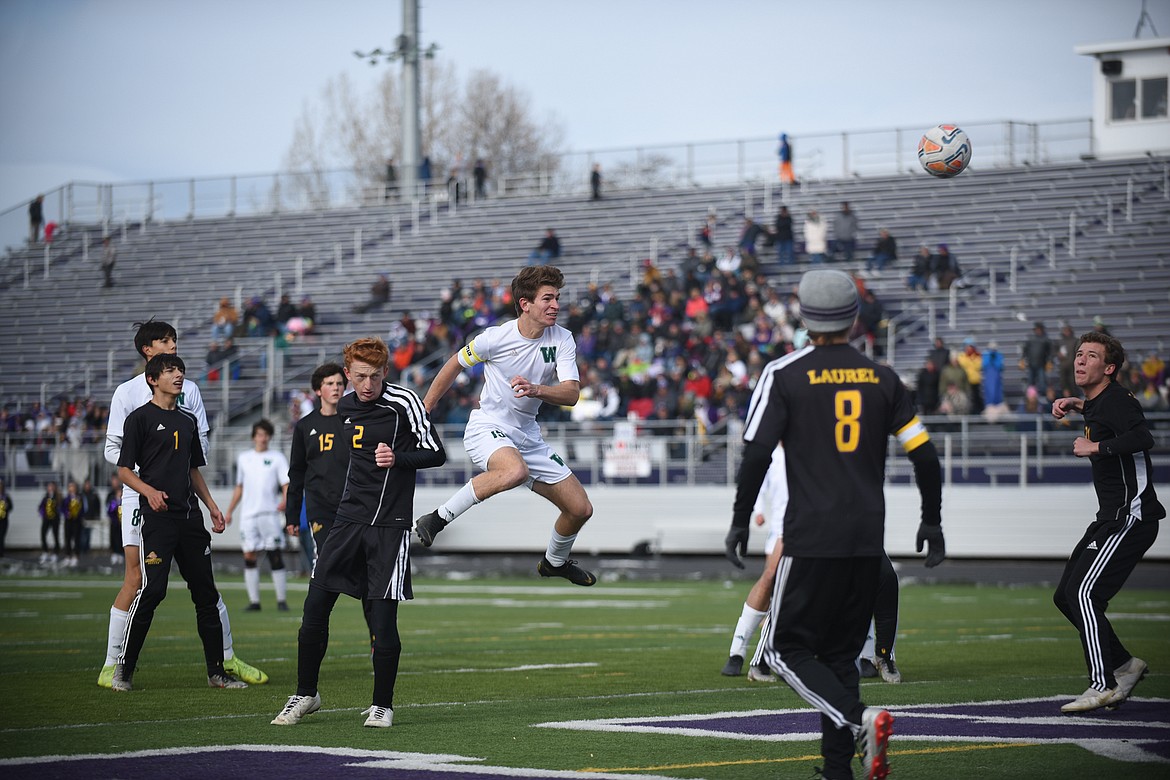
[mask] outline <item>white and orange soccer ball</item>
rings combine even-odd
[[[955,125],[944,124],[928,129],[918,144],[918,156],[921,166],[931,175],[941,178],[955,177],[966,169],[972,157],[972,146],[967,134]]]

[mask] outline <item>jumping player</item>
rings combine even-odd
[[[1084,416],[1084,435],[1074,439],[1073,454],[1090,460],[1099,506],[1097,515],[1071,553],[1054,596],[1054,603],[1078,631],[1089,673],[1090,686],[1080,697],[1060,707],[1063,713],[1078,713],[1121,704],[1147,672],[1148,665],[1125,649],[1104,612],[1157,536],[1160,521],[1167,513],[1155,494],[1149,449],[1155,444],[1138,400],[1116,381],[1125,362],[1125,351],[1116,337],[1091,331],[1080,338],[1074,357],[1074,382],[1084,393],[1084,399],[1069,397],[1056,399],[1051,410],[1056,420],[1078,411]]]
[[[941,470],[936,450],[917,415],[910,395],[892,369],[872,361],[847,344],[859,308],[856,286],[850,276],[838,270],[806,271],[797,288],[811,344],[765,366],[749,406],[731,528],[726,541],[729,551],[746,550],[751,511],[777,444],[784,443],[790,500],[785,516],[783,553],[779,561],[769,614],[770,632],[763,658],[797,693],[822,714],[823,777],[833,780],[853,777],[850,762],[857,748],[867,780],[888,776],[887,741],[893,729],[893,716],[884,709],[866,706],[860,699],[858,660],[871,618],[884,548],[884,471],[888,435],[895,435],[911,458],[922,499],[922,521],[917,534],[918,550],[928,543],[927,566],[937,565],[946,557],[941,524]]]
[[[150,550],[143,558],[143,586],[131,604],[126,638],[110,686],[115,691],[130,691],[137,662],[156,609],[166,595],[172,559],[177,562],[195,605],[199,635],[203,644],[209,686],[217,688],[246,688],[248,684],[225,671],[217,589],[211,567],[210,539],[196,500],[202,500],[210,514],[214,532],[223,533],[225,522],[199,470],[205,461],[196,420],[178,407],[178,396],[182,393],[185,365],[176,354],[161,353],[151,358],[145,368],[145,382],[152,390],[152,401],[136,409],[126,418],[118,468],[119,479],[140,496],[141,550]]]
[[[243,502],[240,525],[244,563],[245,586],[249,599],[248,611],[260,611],[260,576],[258,552],[263,550],[269,560],[278,609],[287,612],[287,573],[282,553],[284,545],[284,530],[281,513],[285,510],[289,465],[282,452],[270,450],[269,445],[274,432],[274,425],[266,419],[261,419],[252,426],[251,434],[253,449],[238,454],[236,483],[226,515],[227,525],[232,523],[234,510]]]
[[[142,586],[142,572],[140,563],[141,519],[139,495],[130,487],[123,484],[120,513],[122,550],[124,554],[124,580],[111,608],[106,657],[98,681],[99,686],[110,688],[116,661],[121,654],[128,618],[128,609]],[[126,418],[133,411],[152,400],[152,391],[140,375],[121,384],[115,391],[111,400],[104,454],[107,461],[116,466],[119,460]],[[158,354],[177,354],[177,333],[169,323],[153,320],[135,324],[134,346],[146,361]],[[264,684],[269,678],[264,672],[246,663],[234,654],[231,626],[226,606],[221,597],[217,604],[221,626],[225,670],[249,684]],[[179,408],[188,412],[197,420],[201,449],[207,453],[209,428],[198,385],[186,379],[177,399]]]
[[[393,723],[393,696],[401,651],[397,620],[398,603],[412,598],[409,545],[417,469],[442,466],[446,454],[417,393],[385,381],[390,352],[379,338],[363,338],[345,346],[345,373],[355,391],[339,400],[338,411],[345,429],[340,443],[348,450],[348,470],[336,519],[319,551],[310,581],[298,641],[298,689],[271,723],[275,725],[293,725],[322,706],[318,686],[320,667],[328,645],[329,616],[341,593],[370,602],[370,618],[374,638],[373,657],[374,679],[371,707],[365,711],[365,727],[388,728]]]
[[[464,368],[484,364],[484,384],[478,409],[472,411],[464,434],[464,446],[474,465],[482,470],[437,509],[417,519],[415,530],[421,543],[429,548],[442,528],[476,504],[502,492],[524,485],[556,506],[559,512],[545,555],[536,568],[541,577],[562,577],[577,585],[592,586],[597,578],[568,558],[579,532],[594,512],[584,488],[559,455],[544,442],[536,416],[542,402],[563,406],[575,406],[581,390],[573,334],[556,324],[564,276],[557,267],[536,265],[524,268],[512,281],[512,292],[518,314],[517,319],[484,330],[448,360],[433,380],[423,402],[431,412]]]

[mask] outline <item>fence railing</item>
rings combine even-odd
[[[102,224],[112,231],[129,224],[375,206],[406,197],[366,170],[316,170],[115,183],[73,182],[45,191],[45,220],[66,227],[72,224]],[[492,172],[487,193],[492,197],[587,193],[593,164],[602,166],[604,192],[651,188],[707,186],[777,180],[777,140],[775,136],[714,141],[664,144],[568,152],[552,157],[538,170]],[[792,135],[797,176],[809,180],[919,173],[915,147],[925,126]],[[974,167],[1005,167],[1075,160],[1092,152],[1091,119],[1070,119],[1043,122],[995,121],[963,124],[975,147]],[[0,211],[0,244],[10,250],[27,245],[27,202]],[[450,198],[444,175],[415,195],[421,199]],[[464,181],[461,188],[474,199],[474,188]]]
[[[671,421],[602,421],[549,423],[542,426],[545,438],[585,484],[642,485],[732,485],[742,452],[742,429],[738,420],[708,428],[692,420]],[[977,416],[928,416],[923,419],[942,456],[945,482],[1024,486],[1090,480],[1088,461],[1072,456],[1072,443],[1080,431],[1075,425],[1062,425],[1047,415],[1008,414],[993,421]],[[0,433],[0,474],[8,486],[26,488],[54,481],[93,479],[95,485],[107,485],[114,468],[104,460],[101,441],[73,445],[53,443],[34,433]],[[210,485],[232,485],[235,455],[251,446],[249,427],[234,427],[214,432],[205,474]],[[449,455],[445,467],[419,472],[420,484],[463,484],[474,471],[462,448],[460,426],[438,426]],[[1157,468],[1166,469],[1170,446],[1170,412],[1147,414],[1156,443],[1151,453]],[[891,439],[886,473],[892,481],[909,481],[914,470]],[[272,448],[287,452],[292,433],[284,429],[273,439]]]

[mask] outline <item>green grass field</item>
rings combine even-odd
[[[599,731],[596,720],[631,718],[664,720],[686,716],[809,708],[783,684],[769,685],[719,675],[748,582],[603,582],[588,590],[537,579],[415,580],[416,599],[399,611],[404,650],[391,730],[361,728],[372,685],[367,643],[358,603],[343,597],[334,613],[330,648],[321,676],[322,710],[293,728],[268,724],[295,688],[296,640],[304,582],[292,585],[294,611],[247,613],[239,577],[220,574],[221,587],[231,610],[237,653],[270,674],[271,683],[239,691],[207,689],[192,608],[180,581],[157,613],[131,693],[117,694],[96,685],[116,580],[94,575],[0,578],[2,670],[6,705],[0,712],[0,758],[102,754],[204,746],[302,746],[445,756],[411,760],[446,768],[448,774],[370,773],[371,777],[458,777],[453,764],[513,777],[528,769],[689,778],[813,777],[818,747],[813,738],[784,741],[774,733],[726,738],[700,718],[638,731],[618,724]],[[938,721],[943,731],[934,738],[899,738],[910,711],[937,713],[947,704],[1076,696],[1087,686],[1077,636],[1052,606],[1047,588],[904,585],[897,652],[904,684],[863,681],[863,698],[893,710],[898,720],[891,746],[892,774],[898,778],[1165,778],[1170,725],[1170,591],[1126,591],[1115,601],[1110,615],[1132,651],[1149,662],[1151,672],[1126,707],[1081,718],[1061,717],[1058,698],[1038,704],[1039,716],[1002,703],[982,708],[1010,733],[976,739],[957,735],[972,722],[966,714]],[[208,754],[151,760],[149,771],[92,770],[110,777],[203,777],[258,775],[237,765],[212,764]],[[1161,739],[1162,763],[1134,761],[1133,736],[1115,729],[1144,710],[1156,714],[1142,739]],[[61,765],[3,763],[0,777],[76,777]],[[274,747],[260,776],[295,777],[299,759]],[[1034,725],[1070,741],[1088,733],[1100,741],[1088,747],[1032,739]],[[735,720],[742,726],[767,719],[759,713]]]

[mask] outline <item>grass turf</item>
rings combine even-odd
[[[322,710],[291,729],[268,725],[295,687],[297,634],[304,584],[292,584],[291,612],[277,612],[270,601],[260,613],[244,613],[245,596],[233,577],[220,575],[239,656],[270,674],[270,684],[234,691],[207,688],[192,608],[180,581],[157,612],[130,694],[117,694],[96,685],[116,582],[112,577],[0,577],[0,641],[7,706],[0,712],[0,758],[120,752],[186,746],[264,744],[452,754],[479,758],[486,765],[694,778],[810,777],[819,762],[817,741],[762,741],[693,734],[576,730],[537,723],[809,708],[784,685],[758,684],[719,675],[747,587],[744,582],[603,582],[590,589],[533,579],[415,580],[416,599],[399,610],[403,649],[392,730],[361,728],[372,687],[368,643],[358,604],[344,596],[334,610],[329,651],[321,673]],[[902,590],[897,656],[906,682],[900,685],[863,680],[865,702],[888,707],[1078,695],[1086,686],[1081,650],[1074,631],[1052,605],[1048,588],[907,585]],[[890,760],[897,778],[983,777],[1022,778],[1114,776],[1164,778],[1167,764],[1120,761],[1074,745],[952,739],[899,741],[896,722]],[[1150,663],[1151,673],[1136,691],[1139,698],[1170,698],[1169,591],[1123,591],[1110,608],[1112,620],[1132,652]],[[1052,701],[1047,713],[1061,727],[1060,702]]]

